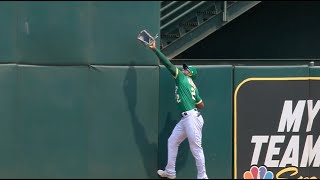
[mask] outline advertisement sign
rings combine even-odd
[[[309,77],[288,78],[250,78],[245,80],[238,85],[235,91],[234,98],[234,178],[243,179],[313,179],[320,178],[320,117],[319,113],[320,107],[320,77]]]

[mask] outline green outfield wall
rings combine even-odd
[[[165,167],[167,159],[167,140],[180,117],[174,99],[174,79],[151,51],[135,39],[140,30],[146,29],[154,35],[160,32],[160,1],[110,2],[73,2],[0,2],[0,178],[82,178],[133,178],[154,179],[158,178],[156,171]],[[235,136],[235,94],[239,85],[248,78],[280,78],[301,77],[305,78],[316,77],[320,74],[320,69],[316,66],[253,66],[229,64],[222,65],[194,64],[200,75],[195,81],[206,108],[200,111],[204,117],[203,144],[208,177],[230,179],[235,176],[235,170],[250,168],[250,165],[236,164],[234,157],[238,149],[237,143],[242,141],[248,143],[245,139],[238,140]],[[196,166],[187,141],[181,144],[177,160],[177,178],[196,179]],[[302,176],[318,176],[309,168],[300,170]],[[316,84],[307,88],[311,92],[315,104],[317,88]],[[314,123],[319,118],[315,116]]]

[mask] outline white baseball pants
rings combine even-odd
[[[178,150],[179,145],[187,138],[188,138],[190,149],[195,159],[196,164],[197,168],[197,179],[202,179],[207,178],[206,170],[205,165],[205,159],[202,146],[202,128],[204,123],[203,118],[198,111],[194,110],[189,110],[191,111],[186,111],[187,115],[182,114],[183,116],[177,124],[168,140],[168,161],[165,170],[168,174],[172,175],[176,175],[175,167]]]

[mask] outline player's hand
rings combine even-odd
[[[156,42],[154,40],[153,43],[149,46],[151,49],[155,49],[156,47]]]

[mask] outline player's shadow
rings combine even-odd
[[[123,88],[127,102],[128,102],[128,108],[130,112],[131,118],[131,122],[133,127],[135,143],[136,143],[139,149],[144,165],[145,171],[149,179],[154,179],[158,177],[156,173],[157,167],[157,157],[158,153],[157,144],[152,142],[149,142],[148,137],[146,133],[144,125],[140,121],[136,112],[137,98],[137,74],[133,63],[131,63],[127,72]],[[157,118],[158,114],[154,114],[154,117],[149,118]],[[143,97],[146,98],[148,97]]]

